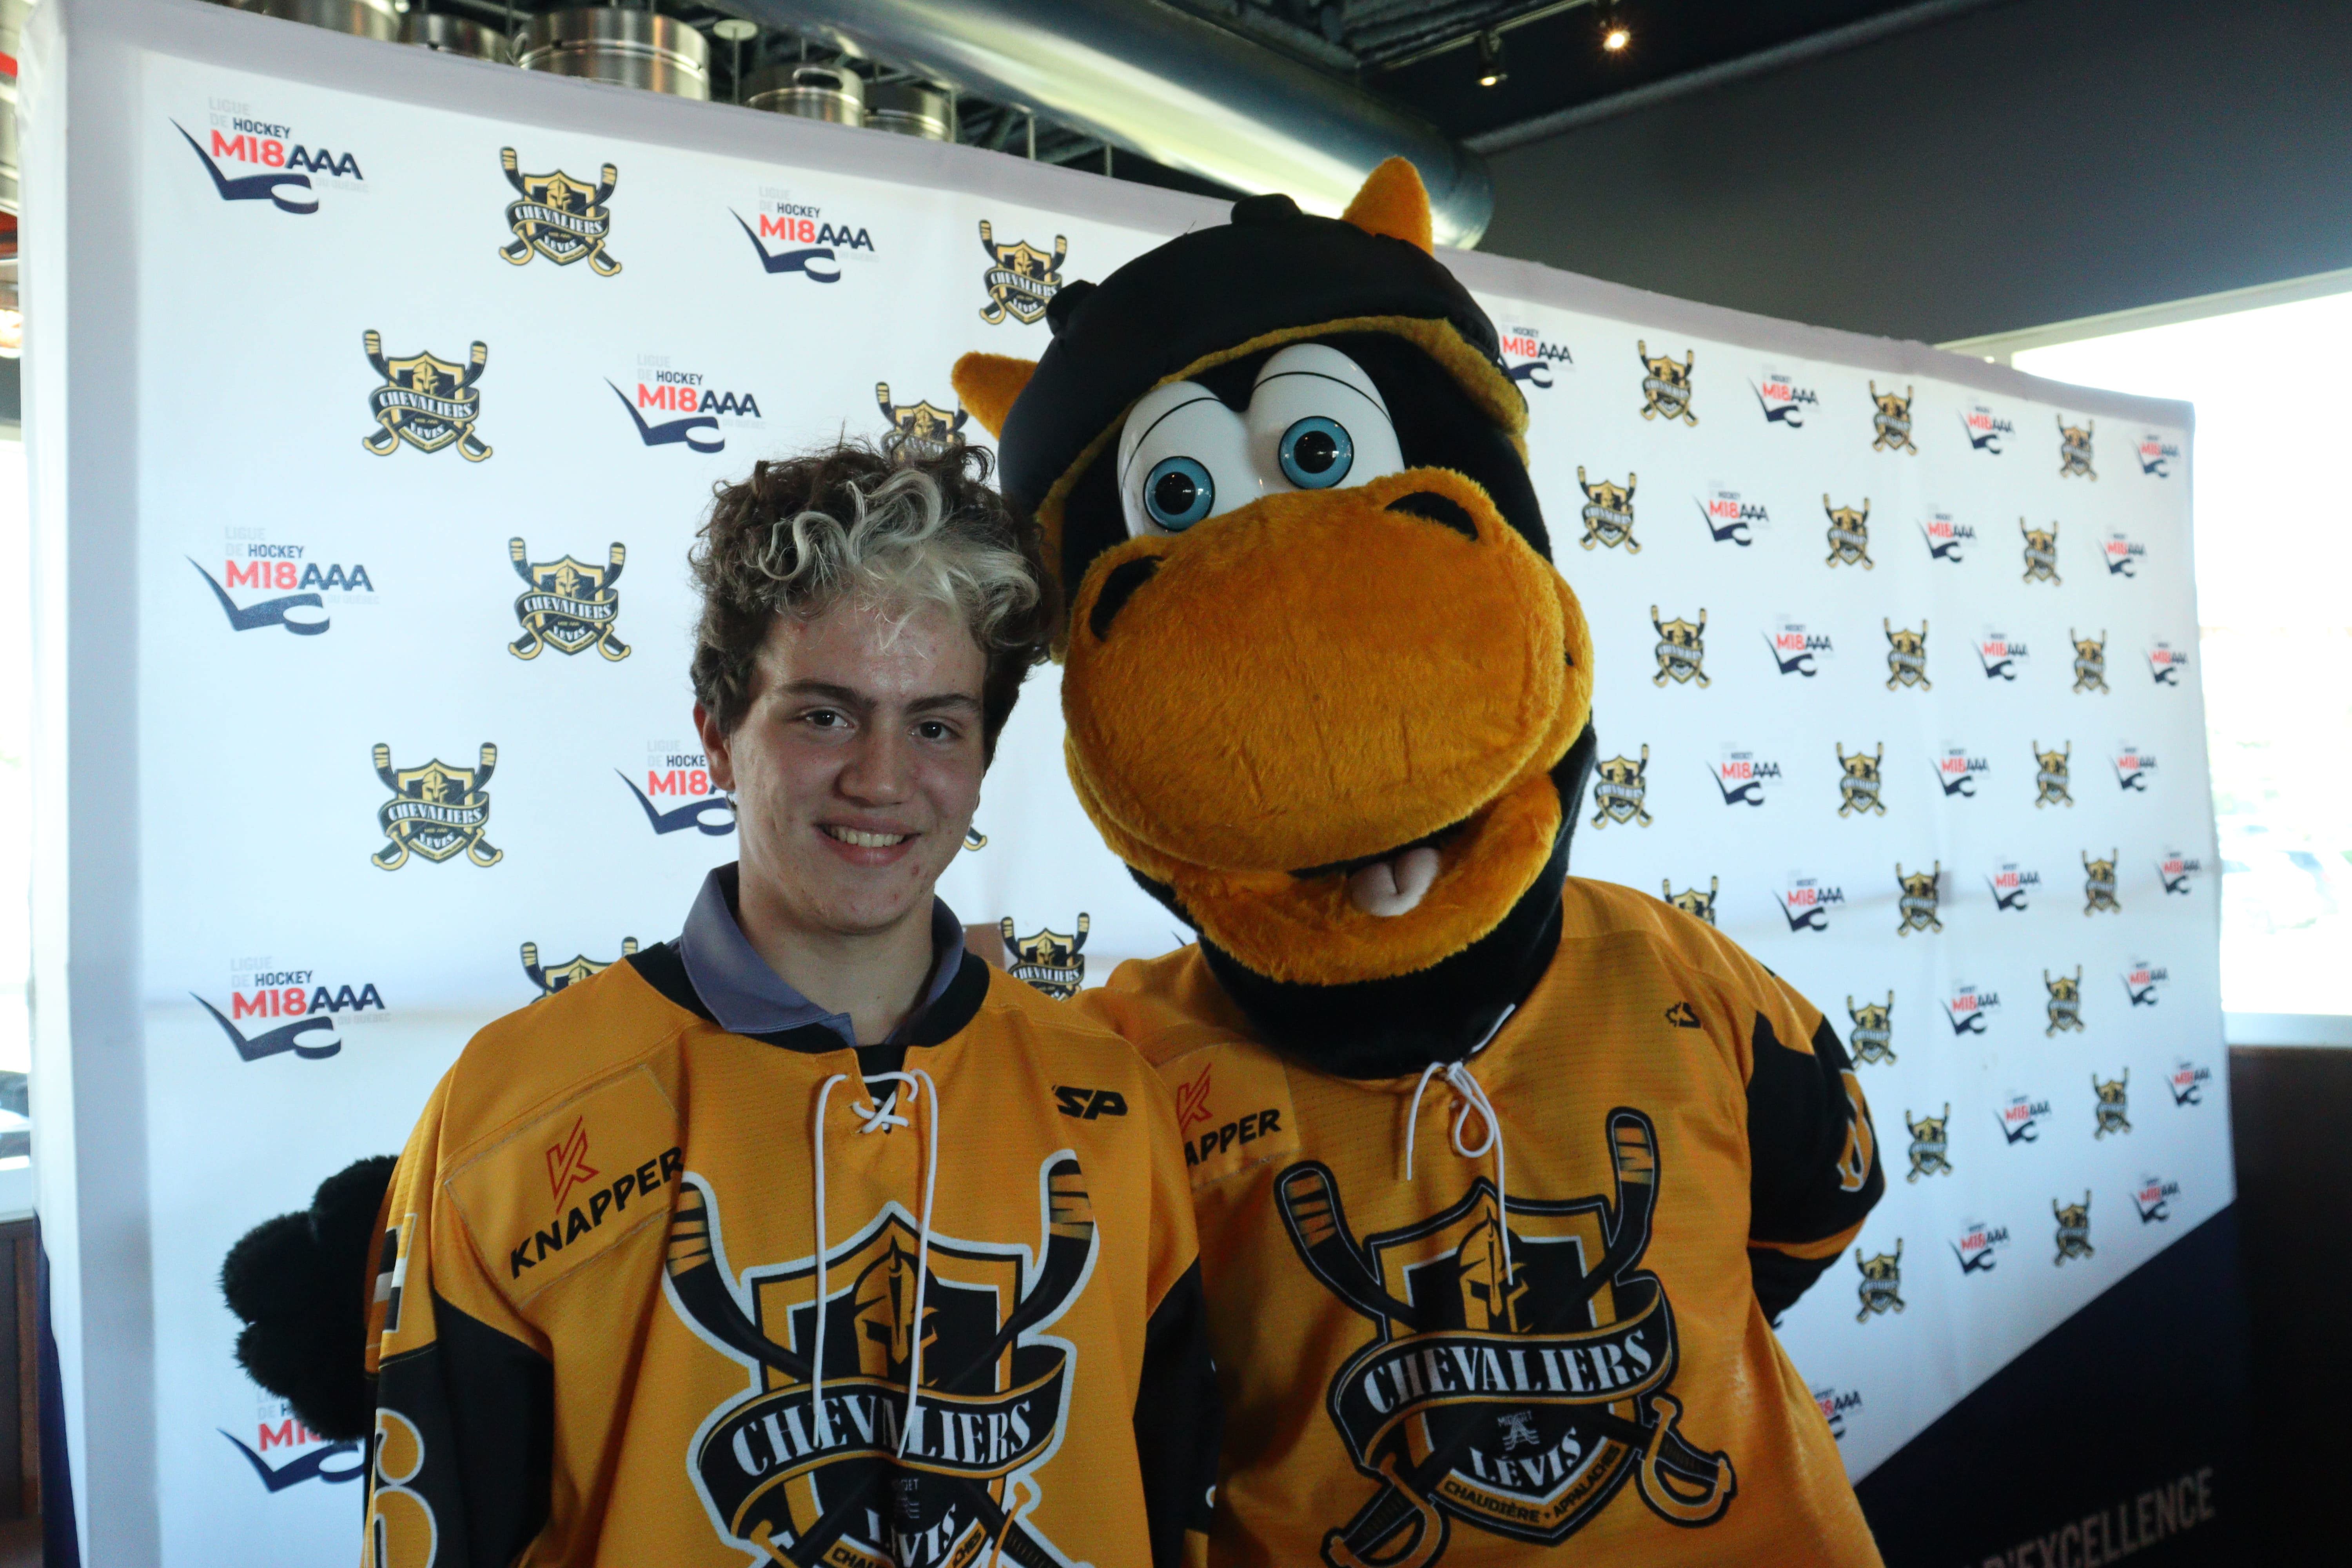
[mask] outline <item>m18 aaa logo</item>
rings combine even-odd
[[[1752,545],[1751,528],[1769,526],[1769,510],[1762,502],[1745,499],[1738,491],[1717,487],[1697,503],[1713,542],[1730,542],[1742,548]]]
[[[2010,1234],[2006,1227],[1972,1223],[1964,1227],[1961,1236],[1950,1244],[1964,1275],[1980,1272],[1990,1272],[1994,1268],[1997,1251],[2010,1241]]]
[[[1998,992],[1961,983],[1943,1004],[1953,1036],[1984,1035],[1989,1017],[2001,1006]]]
[[[1832,638],[1825,632],[1810,629],[1805,623],[1781,618],[1765,634],[1779,673],[1784,677],[1792,674],[1810,679],[1819,675],[1818,660],[1833,657]]]
[[[1946,797],[1975,798],[1977,776],[1990,772],[1989,761],[1982,757],[1971,755],[1966,746],[1946,746],[1932,762],[1937,780]]]
[[[1792,878],[1781,895],[1782,912],[1791,932],[1809,931],[1819,933],[1827,931],[1831,909],[1846,902],[1842,889],[1813,877],[1797,876]]]
[[[1767,369],[1759,381],[1751,384],[1764,418],[1769,424],[1790,429],[1802,428],[1806,416],[1818,410],[1820,399],[1813,389],[1799,385],[1792,375]]]
[[[2144,475],[2163,479],[2170,477],[2169,465],[2179,461],[2181,451],[2179,443],[2164,439],[2159,434],[2150,433],[2142,437],[2133,450]]]

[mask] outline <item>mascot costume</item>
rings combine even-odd
[[[964,405],[999,437],[1004,493],[1040,526],[1069,606],[1062,644],[1067,763],[1080,800],[1115,853],[1200,939],[1073,1000],[1121,1031],[1173,1087],[1183,1123],[1226,1432],[1209,1556],[1215,1564],[1400,1568],[1562,1562],[1874,1563],[1879,1561],[1826,1425],[1769,1325],[1849,1244],[1885,1186],[1869,1116],[1843,1047],[1818,1010],[1708,925],[1641,893],[1567,876],[1568,842],[1593,760],[1591,643],[1580,604],[1557,570],[1524,454],[1525,405],[1500,362],[1493,323],[1433,254],[1427,199],[1412,166],[1391,159],[1335,221],[1269,195],[1054,299],[1041,361],[966,354],[953,376]],[[232,1254],[226,1276],[247,1365],[330,1436],[365,1432],[358,1321],[380,1165],[332,1178],[313,1212],[270,1221]]]

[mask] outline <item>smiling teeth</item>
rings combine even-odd
[[[1348,879],[1350,900],[1361,912],[1382,918],[1401,916],[1416,908],[1435,879],[1441,866],[1441,856],[1436,848],[1422,845],[1382,861],[1360,868]]]
[[[853,847],[887,847],[898,845],[911,836],[908,834],[889,834],[867,832],[850,828],[827,826],[823,830],[829,836],[839,841]]]

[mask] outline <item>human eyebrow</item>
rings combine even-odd
[[[786,695],[799,699],[812,699],[862,711],[872,709],[873,700],[852,689],[831,683],[803,679],[792,682],[782,689]]]
[[[917,699],[907,705],[910,713],[926,714],[950,711],[972,715],[982,710],[982,705],[978,699],[965,693],[941,693]]]

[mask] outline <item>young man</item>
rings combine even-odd
[[[1155,1075],[1120,1041],[965,953],[961,925],[932,890],[970,824],[993,744],[1053,619],[1034,543],[984,486],[986,458],[960,447],[922,461],[845,447],[757,468],[719,495],[692,560],[705,604],[692,668],[697,727],[739,816],[741,860],[710,874],[679,936],[485,1028],[442,1081],[406,1147],[388,1192],[369,1361],[378,1381],[365,1559],[374,1568],[743,1563],[928,1568],[935,1564],[1176,1564],[1204,1516],[1216,1437],[1192,1211],[1171,1104]],[[1071,1086],[1103,1115],[1057,1114]]]

